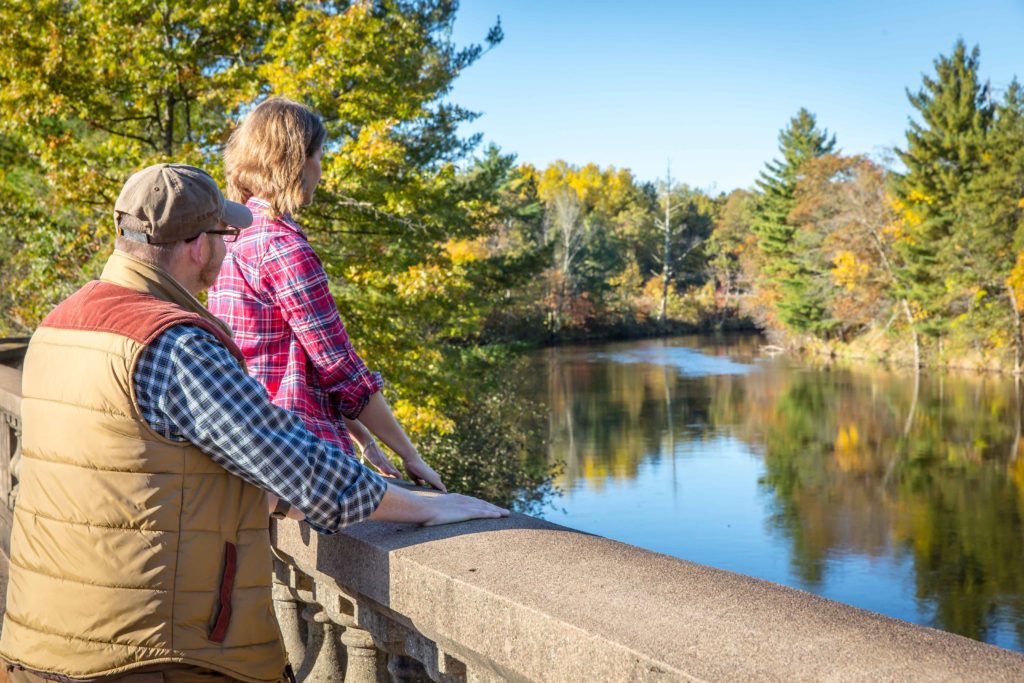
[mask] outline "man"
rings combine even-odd
[[[180,681],[207,680],[280,681],[286,678],[286,661],[271,601],[271,560],[265,491],[291,505],[324,534],[365,518],[431,524],[508,515],[506,510],[457,493],[424,498],[390,485],[336,447],[313,436],[296,416],[269,403],[265,389],[248,375],[228,329],[194,298],[214,281],[225,253],[224,238],[232,239],[253,220],[247,207],[225,200],[211,176],[191,166],[161,164],[132,175],[115,203],[116,247],[101,276],[60,304],[35,332],[25,359],[23,381],[23,464],[11,542],[11,571],[0,651],[13,681],[59,680]]]

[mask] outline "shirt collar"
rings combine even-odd
[[[288,228],[298,234],[305,239],[308,239],[305,233],[289,214],[285,214],[275,219],[266,219]],[[246,202],[246,206],[253,212],[254,216],[258,213],[263,215],[267,209],[271,206],[269,201],[253,196]]]
[[[171,302],[190,312],[195,313],[222,329],[230,339],[232,334],[229,326],[211,313],[169,273],[160,268],[142,261],[122,251],[115,250],[107,261],[101,275],[100,279],[132,290],[146,293],[163,300]]]

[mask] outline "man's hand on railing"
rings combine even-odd
[[[508,517],[508,510],[479,499],[459,494],[443,494],[419,493],[388,483],[387,490],[379,505],[370,518],[374,520],[417,523],[427,526],[446,524],[476,519]]]
[[[509,511],[477,498],[458,494],[445,494],[440,496],[434,496],[429,499],[434,502],[431,518],[423,522],[423,526],[433,526],[464,521],[472,519],[505,517],[509,516]]]

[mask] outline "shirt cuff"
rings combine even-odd
[[[370,516],[377,508],[386,492],[387,484],[381,476],[365,467],[359,478],[341,495],[342,507],[342,526],[346,526],[363,520]]]
[[[384,387],[384,381],[380,372],[367,372],[360,380],[358,396],[346,395],[343,400],[340,396],[337,405],[338,412],[347,419],[355,420],[367,405],[372,395],[379,392]]]

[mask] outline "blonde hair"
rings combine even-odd
[[[306,159],[314,155],[322,145],[327,133],[320,117],[306,106],[285,98],[273,97],[258,105],[231,134],[224,152],[224,160],[228,198],[244,203],[254,196],[270,202],[269,216],[273,218],[292,213],[304,204],[303,170]]]

